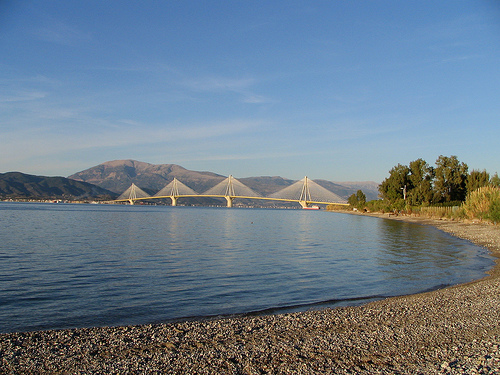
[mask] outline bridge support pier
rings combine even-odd
[[[308,206],[308,205],[307,201],[299,201],[299,202],[302,207],[303,208],[307,208]]]
[[[177,197],[171,196],[170,196],[172,204],[171,202],[171,206],[177,206]]]
[[[134,200],[133,199],[129,199],[129,201],[130,205],[134,205]]]
[[[227,203],[227,207],[229,208],[233,207],[233,200],[234,198],[230,196],[225,196]]]

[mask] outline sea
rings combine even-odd
[[[0,202],[0,333],[55,329],[145,324],[252,314],[270,314],[359,304],[378,299],[432,290],[481,278],[495,263],[485,249],[427,226],[371,217],[318,210],[155,206],[125,205]]]

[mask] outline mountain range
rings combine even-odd
[[[50,177],[30,175],[18,172],[10,172],[6,173],[0,173],[0,196],[6,198],[20,198],[43,199],[60,199],[79,200],[88,198],[113,199],[117,197],[116,193],[86,182],[74,180],[62,177]]]
[[[166,186],[174,177],[197,192],[202,193],[224,180],[227,176],[220,175],[212,172],[206,172],[192,171],[175,164],[162,164],[158,165],[132,160],[116,160],[106,162],[69,176],[69,179],[90,183],[119,194],[123,192],[133,183],[150,194],[154,194]],[[346,199],[358,190],[362,190],[369,201],[378,198],[378,183],[369,181],[365,182],[334,182],[323,180],[314,180],[325,188]],[[241,182],[263,196],[267,196],[284,188],[291,185],[297,181],[277,176],[263,176],[259,177],[251,177],[237,178]]]

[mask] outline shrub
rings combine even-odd
[[[390,202],[386,200],[374,200],[366,202],[366,206],[369,211],[376,212],[382,212],[382,213],[386,212],[390,212],[394,210],[394,209]]]
[[[496,198],[498,199],[492,201],[490,207],[487,217],[490,220],[496,224],[496,223],[500,223],[500,199]]]
[[[500,187],[484,187],[476,190],[468,195],[466,201],[463,206],[464,211],[466,216],[471,219],[476,218],[483,220],[490,220],[494,222],[500,222]]]
[[[326,210],[333,211],[350,211],[352,210],[352,206],[333,204],[329,204],[328,206],[327,204]]]

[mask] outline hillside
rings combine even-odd
[[[65,199],[80,199],[91,198],[112,199],[117,196],[115,193],[89,183],[77,181],[62,177],[48,177],[31,175],[18,172],[9,172],[7,173],[0,173],[0,197],[7,198],[21,198],[44,199],[48,198]]]
[[[175,178],[199,193],[203,192],[214,186],[227,177],[210,172],[201,172],[188,170],[178,165],[172,164],[164,164],[158,165],[132,160],[117,160],[106,162],[69,176],[71,179],[91,183],[119,194],[124,191],[133,183],[152,195],[159,191]],[[378,194],[376,182],[353,182],[345,183],[322,180],[315,180],[322,186],[346,199],[359,189],[363,190],[368,200],[376,199]],[[241,182],[262,195],[267,196],[294,183],[296,181],[277,176],[252,177],[238,178]]]
[[[119,194],[126,190],[133,183],[148,192],[153,194],[157,192],[167,185],[175,177],[194,190],[198,192],[203,192],[225,179],[225,176],[218,175],[210,172],[198,172],[188,170],[178,165],[172,164],[166,164],[156,165],[133,160],[116,160],[103,163],[96,166],[69,176],[68,178],[80,181],[91,183]]]
[[[334,191],[336,191],[332,189],[344,189],[345,195],[341,194],[340,191],[336,194],[348,198],[351,194],[355,193],[359,190],[362,190],[366,196],[367,201],[374,200],[378,199],[379,194],[378,189],[379,184],[373,181],[339,182],[333,183],[338,187],[328,186],[329,181],[317,180],[317,182],[327,189]],[[323,181],[326,183],[323,185]]]

